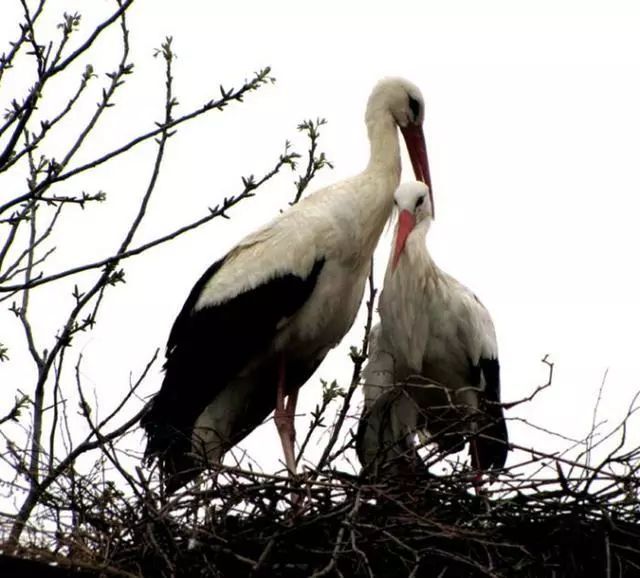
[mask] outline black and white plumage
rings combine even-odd
[[[466,433],[475,433],[469,446],[473,468],[485,470],[504,466],[508,451],[508,435],[500,399],[500,374],[495,329],[488,311],[471,291],[437,266],[427,250],[426,237],[433,217],[433,204],[429,187],[419,181],[401,185],[394,196],[399,211],[390,258],[379,303],[380,323],[372,330],[369,361],[364,371],[365,413],[359,430],[358,453],[363,465],[381,466],[379,460],[395,457],[412,448],[407,438],[424,427],[443,450],[459,448]],[[410,384],[392,395],[393,385]],[[470,425],[464,426],[465,415]]]
[[[257,427],[273,411],[289,471],[295,471],[293,422],[298,389],[310,377],[330,349],[339,342],[352,325],[360,305],[375,246],[392,209],[393,194],[398,185],[401,171],[398,128],[403,134],[417,179],[430,182],[423,130],[424,102],[419,90],[406,80],[396,78],[379,81],[370,96],[365,117],[371,149],[370,161],[363,173],[318,191],[295,205],[268,225],[245,238],[225,256],[210,267],[196,283],[175,322],[168,341],[164,381],[142,421],[148,437],[146,457],[158,457],[170,492],[192,479],[206,461],[219,464],[224,453]]]

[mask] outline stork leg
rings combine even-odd
[[[478,450],[477,445],[477,441],[475,437],[470,440],[470,450],[472,459],[471,460],[473,469],[475,470],[473,476],[472,483],[474,487],[476,495],[479,496],[485,495],[482,486],[483,486],[483,482],[482,471],[480,468],[480,463]]]
[[[297,387],[289,396],[285,404],[286,390],[286,376],[284,355],[282,355],[279,362],[276,407],[274,415],[274,421],[280,437],[287,468],[292,476],[296,474],[296,464],[294,448],[295,436],[294,419],[298,393]]]

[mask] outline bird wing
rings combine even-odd
[[[475,366],[481,358],[498,358],[498,352],[497,339],[493,322],[488,311],[481,301],[471,290],[448,274],[443,274],[447,290],[451,294],[450,305],[454,310],[454,314],[457,321],[457,338],[464,348],[467,356]]]
[[[470,384],[483,390],[480,407],[483,413],[476,445],[480,464],[475,464],[483,469],[501,468],[506,461],[508,450],[508,433],[501,403],[500,388],[500,372],[497,342],[494,325],[489,312],[475,294],[456,281],[460,294],[460,301],[465,312],[460,316],[461,324],[459,335],[466,347],[469,364]]]
[[[484,390],[485,394],[480,406],[483,411],[483,417],[480,421],[479,435],[477,443],[479,466],[483,469],[500,468],[504,466],[509,449],[508,440],[508,432],[500,399],[500,372],[498,359],[481,358],[478,366],[480,378],[484,384]]]
[[[471,290],[451,276],[445,274],[449,289],[455,297],[452,301],[458,325],[457,339],[462,345],[467,361],[467,382],[482,391],[479,408],[482,412],[482,416],[479,420],[479,432],[476,444],[478,454],[477,458],[472,452],[471,459],[475,466],[483,469],[500,468],[505,464],[509,447],[508,433],[500,398],[500,365],[498,359],[498,345],[494,325],[488,310]]]
[[[282,322],[296,313],[311,295],[324,265],[324,257],[312,251],[309,266],[300,260],[293,246],[290,251],[281,253],[287,267],[276,267],[267,259],[263,259],[260,277],[254,262],[261,253],[269,253],[265,246],[273,247],[274,232],[264,231],[250,237],[208,268],[194,286],[173,325],[167,345],[164,382],[142,421],[148,436],[146,457],[162,456],[163,466],[170,471],[179,471],[190,465],[185,456],[191,449],[191,433],[195,420],[230,380],[254,360],[270,351],[270,345]],[[244,277],[236,272],[244,266],[247,272]],[[231,280],[235,280],[235,291],[229,290]],[[217,288],[218,278],[224,287],[222,292]]]

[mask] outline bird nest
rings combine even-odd
[[[524,577],[640,576],[640,521],[637,474],[639,451],[608,453],[598,465],[535,453],[486,482],[479,496],[472,490],[470,469],[454,460],[446,473],[435,475],[427,469],[395,468],[393,475],[372,482],[339,470],[330,458],[321,469],[307,468],[293,483],[286,475],[269,475],[239,468],[224,468],[172,496],[163,496],[157,475],[147,476],[139,469],[131,477],[133,493],[89,476],[63,485],[42,500],[50,499],[48,518],[31,527],[12,556],[0,556],[0,570],[22,572],[20,564],[37,564],[39,576],[315,576],[355,576]],[[529,472],[541,472],[525,476],[520,473],[525,464]],[[350,449],[348,445],[333,452],[334,456]]]
[[[636,395],[622,421],[606,432],[595,422],[585,440],[573,440],[547,431],[549,452],[526,445],[532,424],[518,422],[520,432],[511,436],[508,466],[487,477],[479,492],[465,454],[444,456],[434,443],[403,457],[377,472],[374,480],[352,463],[359,413],[350,408],[360,380],[356,365],[350,387],[342,392],[335,382],[324,385],[323,400],[311,414],[311,423],[298,449],[301,473],[293,480],[286,473],[270,474],[244,466],[256,462],[240,461],[237,467],[217,467],[172,495],[165,495],[159,472],[140,468],[140,457],[124,447],[124,435],[138,424],[139,413],[119,428],[73,450],[72,456],[93,455],[92,465],[81,473],[80,464],[66,458],[40,481],[33,499],[15,515],[1,519],[0,576],[37,574],[44,578],[87,576],[165,577],[312,576],[379,577],[394,576],[475,577],[527,577],[640,576],[640,448],[632,447],[626,435],[636,414]],[[551,384],[553,365],[547,362],[550,379],[525,399],[504,406],[526,403]],[[308,448],[318,439],[324,439],[319,459],[311,459]],[[331,427],[325,426],[334,401],[342,400]],[[16,482],[3,482],[16,496],[22,490]]]

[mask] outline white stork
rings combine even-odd
[[[406,80],[394,78],[380,81],[369,96],[365,119],[370,143],[370,160],[363,173],[319,190],[286,211],[268,225],[245,238],[205,272],[192,289],[171,330],[167,346],[164,381],[142,421],[148,437],[145,457],[158,458],[170,493],[195,477],[205,462],[220,463],[224,453],[251,432],[275,409],[274,417],[289,472],[295,474],[294,417],[298,390],[351,327],[361,302],[374,248],[392,209],[394,192],[400,181],[401,167],[398,128],[404,137],[416,178],[430,184],[428,163],[423,132],[424,101],[418,88]]]
[[[471,291],[437,266],[427,250],[426,237],[433,218],[433,200],[430,187],[418,181],[400,185],[393,199],[399,212],[393,244],[379,303],[380,323],[372,331],[370,359],[363,373],[365,384],[365,415],[360,426],[357,445],[359,457],[364,466],[380,466],[380,460],[390,459],[411,448],[406,437],[424,426],[442,449],[450,450],[461,446],[464,433],[474,433],[470,445],[471,462],[475,471],[503,467],[508,451],[508,435],[500,399],[500,382],[497,343],[494,327],[488,311]],[[393,384],[414,383],[403,390],[404,395],[391,395]],[[470,428],[459,419],[465,416],[470,418]]]

